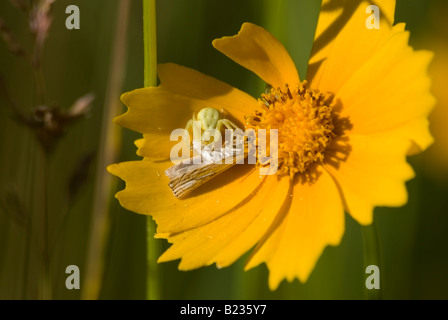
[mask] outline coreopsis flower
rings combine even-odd
[[[275,290],[283,279],[306,281],[326,246],[339,244],[344,233],[344,210],[362,225],[372,224],[375,206],[403,206],[407,201],[405,182],[413,177],[413,171],[406,161],[408,155],[425,150],[432,142],[427,119],[434,103],[426,70],[432,54],[425,51],[414,51],[408,44],[409,35],[404,24],[393,25],[395,4],[392,0],[370,1],[345,1],[340,7],[333,1],[323,1],[306,79],[300,79],[293,61],[281,43],[264,28],[245,22],[237,35],[213,40],[213,46],[233,60],[256,74],[273,88],[258,99],[215,79],[193,70],[173,64],[160,64],[158,72],[161,83],[159,87],[139,89],[121,96],[129,111],[116,119],[118,124],[142,133],[144,138],[137,141],[138,151],[143,160],[116,164],[109,167],[110,172],[126,181],[126,188],[116,195],[123,207],[141,214],[152,215],[158,226],[156,237],[168,240],[173,245],[160,257],[159,262],[181,259],[178,269],[189,270],[215,263],[219,267],[229,266],[253,247],[246,265],[246,270],[265,262],[269,270],[269,287]],[[258,168],[264,164],[259,161],[254,165],[237,165],[201,186],[184,199],[174,198],[165,170],[173,165],[169,159],[172,146],[169,135],[175,128],[184,128],[189,119],[202,108],[213,108],[244,129],[278,129],[278,169],[275,175],[260,176]],[[366,6],[377,4],[381,11],[380,29],[366,28]]]

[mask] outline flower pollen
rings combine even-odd
[[[289,175],[292,179],[296,173],[305,173],[314,162],[323,162],[325,150],[332,140],[334,127],[332,114],[331,99],[326,95],[316,90],[307,88],[307,82],[303,81],[292,90],[286,84],[284,89],[270,89],[269,93],[262,94],[259,100],[259,109],[252,115],[246,117],[246,129],[278,129],[278,175]],[[256,165],[264,165],[258,161]]]

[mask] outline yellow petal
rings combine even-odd
[[[379,46],[387,40],[391,33],[394,18],[395,0],[351,0],[341,1],[323,0],[320,14],[308,70],[307,80],[312,82],[312,86],[323,91],[337,92],[347,79],[371,57]],[[371,13],[366,13],[366,8],[370,5],[377,5],[380,10],[380,29],[367,29],[366,22]],[[398,31],[403,29],[403,25],[395,29]]]
[[[153,216],[157,223],[159,233],[176,233],[199,227],[220,217],[249,199],[262,181],[257,170],[249,165],[236,165],[224,174],[218,176],[193,192],[190,197],[181,200],[174,197],[168,185],[169,179],[164,173],[167,168],[172,166],[172,162],[155,162],[144,158],[144,161],[126,162],[112,165],[108,167],[108,171],[126,181],[126,188],[115,195],[123,207],[137,213]]]
[[[175,141],[170,141],[170,136],[166,134],[162,134],[144,133],[142,139],[135,141],[135,144],[138,148],[137,155],[155,160],[170,160],[170,153],[173,146],[179,142]]]
[[[167,90],[180,95],[199,101],[205,102],[210,107],[219,107],[218,110],[224,112],[224,116],[231,115],[242,124],[245,124],[244,116],[254,111],[257,106],[257,100],[246,93],[239,90],[223,82],[194,70],[176,64],[168,63],[166,64],[159,64],[158,69],[158,75],[161,81],[161,86]]]
[[[166,211],[167,207],[175,205],[174,197],[170,189],[167,184],[167,178],[163,172],[170,166],[170,162],[155,162],[146,160],[136,161],[124,162],[111,165],[106,169],[111,173],[119,177],[126,182],[126,188],[115,195],[125,209],[131,210],[137,213],[149,215],[161,211]]]
[[[123,94],[121,98],[123,102],[129,109],[126,113],[113,120],[120,125],[138,132],[163,135],[169,135],[174,129],[183,128],[192,117],[193,113],[197,113],[200,109],[208,107],[214,108],[220,111],[223,117],[236,122],[242,127],[245,122],[244,115],[248,114],[255,110],[257,102],[254,98],[217,80],[190,69],[170,64],[160,66],[160,76],[162,83],[160,87],[152,87],[139,89]]]
[[[169,135],[174,129],[185,128],[188,120],[192,118],[192,114],[209,105],[203,101],[194,100],[171,92],[161,87],[150,87],[139,89],[123,94],[121,98],[124,104],[128,107],[128,111],[124,114],[113,120],[120,125],[135,131],[146,133]]]
[[[401,206],[407,203],[407,193],[405,182],[413,177],[413,170],[406,161],[406,156],[410,143],[407,139],[392,138],[387,135],[370,136],[352,135],[348,137],[340,138],[340,143],[336,140],[327,151],[325,157],[325,167],[337,183],[344,197],[346,209],[354,219],[363,225],[371,224],[373,220],[373,208],[379,206]]]
[[[403,136],[415,142],[421,151],[425,149],[433,142],[428,130],[427,118],[435,103],[435,100],[430,91],[431,83],[427,70],[433,53],[425,51],[413,51],[408,45],[408,32],[399,32],[389,39],[376,54],[345,83],[336,95],[336,101],[340,100],[342,105],[341,118],[347,118],[353,127],[350,134],[369,134],[385,132],[391,137],[398,136]]]
[[[225,267],[231,264],[257,243],[262,236],[268,229],[280,208],[287,194],[289,186],[289,178],[285,177],[278,182],[276,176],[267,176],[257,192],[250,200],[219,218],[210,223],[197,228],[173,235],[168,235],[168,241],[174,244],[160,257],[159,262],[163,262],[181,258],[179,270],[189,270],[215,263],[220,267]]]
[[[339,245],[344,232],[344,211],[340,195],[337,188],[330,175],[322,169],[319,178],[313,184],[303,184],[297,183],[294,187],[290,209],[283,218],[278,221],[278,225],[265,241],[259,244],[247,264],[247,270],[265,261],[269,269],[269,286],[271,290],[275,290],[284,278],[291,282],[296,278],[303,282],[307,280],[323,250],[328,245]]]
[[[279,87],[283,88],[285,84],[295,85],[300,82],[298,74],[294,63],[284,47],[274,36],[264,29],[251,23],[244,23],[241,29],[237,35],[230,37],[225,37],[213,40],[213,46],[234,61],[253,72],[266,82],[274,87]]]

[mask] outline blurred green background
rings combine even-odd
[[[48,186],[49,235],[53,299],[79,299],[85,287],[85,275],[92,222],[95,178],[108,175],[104,168],[96,169],[101,148],[101,126],[103,114],[107,107],[108,83],[113,73],[111,66],[119,1],[57,0],[52,9],[53,21],[43,56],[43,74],[46,89],[45,104],[67,109],[82,95],[91,92],[96,96],[90,116],[71,125],[49,157],[48,182],[44,179],[42,152],[33,131],[13,119],[11,110],[4,98],[0,103],[0,299],[34,299],[38,297],[38,282],[41,250],[39,213],[44,196],[44,183]],[[161,0],[157,4],[158,62],[173,62],[193,68],[227,82],[257,97],[264,87],[258,78],[218,52],[211,45],[212,39],[236,33],[243,22],[248,21],[264,26],[283,42],[295,61],[303,79],[310,52],[320,4],[319,0],[244,0]],[[437,141],[429,151],[410,159],[418,176],[408,183],[409,203],[401,208],[377,208],[375,213],[382,249],[383,262],[381,281],[385,299],[448,299],[448,285],[448,158],[442,161],[443,143]],[[340,246],[326,248],[307,284],[283,282],[277,291],[271,293],[267,286],[268,269],[263,265],[247,272],[242,271],[246,256],[230,267],[220,270],[213,266],[189,272],[177,271],[177,261],[160,265],[161,299],[365,299],[364,285],[363,244],[360,226],[346,214],[346,231]],[[146,285],[146,218],[121,208],[111,192],[108,212],[109,236],[105,240],[104,270],[99,299],[145,299]],[[442,52],[448,28],[443,14],[448,7],[444,0],[401,0],[397,2],[396,22],[407,22],[407,29],[411,31],[411,44],[417,49],[429,48],[436,51],[436,61],[448,59],[448,51]],[[24,60],[11,54],[3,40],[0,44],[0,74],[10,95],[27,114],[38,104],[33,73]],[[121,62],[125,68],[121,93],[143,86],[142,1],[129,1],[130,7],[128,30],[124,44],[127,55]],[[0,1],[0,17],[26,50],[31,50],[33,43],[27,16],[8,1]],[[138,160],[133,142],[140,136],[128,130],[121,130],[118,161]],[[65,286],[65,267],[76,264],[81,270],[81,290],[67,290]],[[81,30],[67,30],[65,9],[71,3],[81,8]],[[31,233],[15,221],[14,215],[34,220]],[[433,128],[440,133],[435,139],[447,140],[446,128]],[[114,177],[115,190],[121,190],[125,185]],[[443,76],[438,78],[440,88],[448,83]],[[157,240],[162,250],[168,246],[164,240]],[[441,112],[439,116],[448,120],[448,112]],[[438,105],[439,110],[445,110],[448,106]],[[112,97],[117,103],[119,93]]]

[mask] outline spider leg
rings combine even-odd
[[[193,121],[195,120],[191,119],[187,122],[186,128],[185,126],[185,130],[190,131],[188,130],[192,129],[193,125]]]
[[[239,129],[233,122],[227,119],[219,119],[217,123],[217,129],[220,133],[222,131],[220,130],[224,127],[227,129],[225,130],[230,130],[230,137],[227,137],[227,133],[225,133],[225,137],[226,141],[225,143],[226,145],[230,143],[230,145],[233,145],[234,141],[234,130]],[[230,138],[230,142],[226,140]]]
[[[193,113],[192,117],[193,118],[188,121],[186,126],[185,129],[188,130],[193,129],[191,130],[195,129],[193,127],[195,121],[198,121],[196,117],[195,113]]]
[[[238,126],[237,126],[231,121],[227,119],[220,119],[222,120],[218,120],[217,125],[217,130],[221,131],[221,130],[223,126],[227,129],[232,130],[238,129]]]
[[[202,132],[200,124],[199,126],[194,122],[198,121],[196,115],[193,113],[192,119],[189,120],[185,128],[189,133],[191,129],[191,135],[189,136],[193,139],[191,139],[191,150],[196,150],[200,152],[201,148],[202,138]]]

